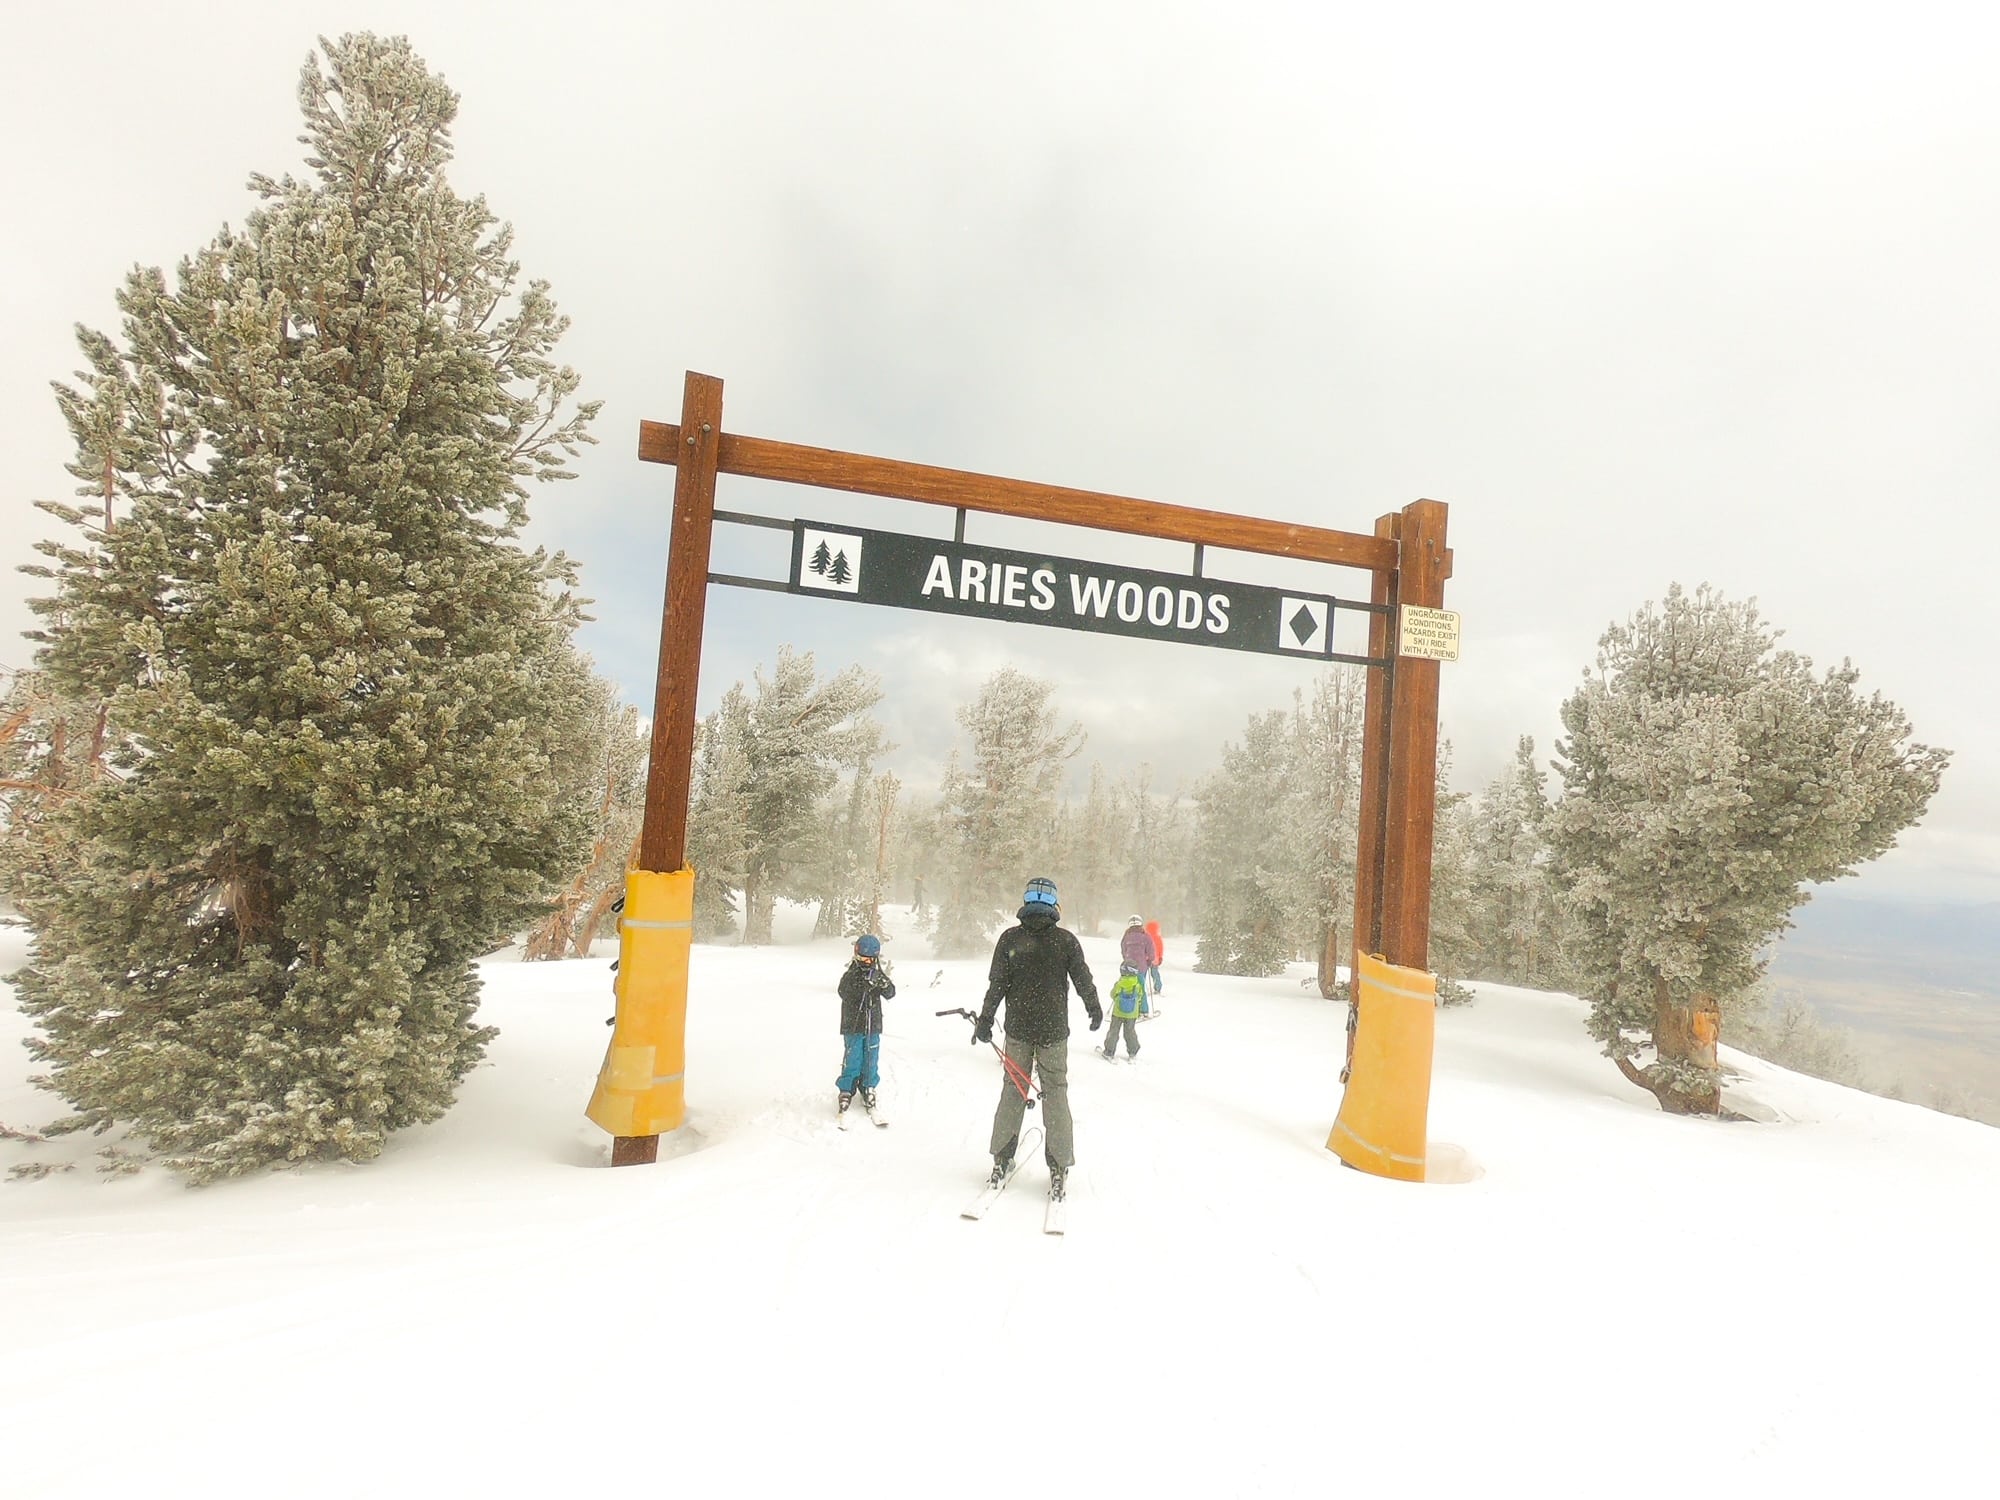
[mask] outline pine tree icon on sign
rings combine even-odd
[[[795,588],[858,594],[864,538],[853,533],[821,528],[808,524],[803,527],[797,555]]]

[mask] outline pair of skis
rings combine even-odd
[[[1030,1127],[1019,1142],[1012,1166],[998,1184],[989,1182],[961,1212],[961,1217],[970,1220],[982,1219],[1018,1173],[1022,1162],[1033,1157],[1040,1149],[1042,1134],[1039,1128]],[[1066,1228],[1066,1196],[1060,1196],[1052,1191],[1045,1210],[1044,1233],[1062,1236]]]

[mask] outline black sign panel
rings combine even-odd
[[[1335,598],[1326,596],[802,520],[795,521],[789,591],[874,604],[1312,659],[1345,659],[1333,651]]]

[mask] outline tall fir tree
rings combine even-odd
[[[864,930],[879,933],[883,930],[882,907],[889,899],[896,869],[895,856],[901,819],[899,809],[901,781],[891,773],[883,772],[873,779],[867,809],[874,830],[872,857],[864,883],[865,907],[861,918]]]
[[[79,463],[109,463],[129,510],[122,524],[57,552],[40,663],[60,692],[103,700],[139,752],[127,775],[74,798],[57,815],[77,861],[66,879],[24,882],[36,945],[18,986],[39,1031],[30,1046],[81,1127],[126,1122],[197,1180],[307,1158],[368,1159],[393,1130],[440,1116],[493,1032],[477,1023],[476,956],[525,926],[587,849],[592,811],[551,769],[588,749],[588,711],[567,697],[577,679],[568,563],[520,548],[528,478],[561,478],[595,411],[551,354],[566,325],[541,282],[520,283],[507,228],[445,181],[457,98],[401,40],[350,34],[307,62],[299,81],[310,177],[251,178],[260,205],[166,275],[135,269],[119,294],[124,340],[83,335],[100,401],[117,392],[118,429],[79,443]]]
[[[128,747],[110,732],[107,700],[82,698],[55,690],[45,673],[18,670],[10,678],[0,704],[0,894],[19,902],[29,877],[60,883],[76,856],[58,815],[65,805],[98,783],[113,777]]]
[[[1010,667],[995,673],[957,717],[970,738],[970,770],[960,770],[955,760],[943,790],[943,836],[951,847],[932,940],[940,957],[977,954],[993,929],[1011,917],[1027,880],[1043,874],[1061,881],[1061,872],[1053,867],[1057,807],[1065,765],[1082,748],[1084,733],[1079,724],[1062,725],[1052,702],[1053,686]]]
[[[1520,736],[1512,763],[1484,790],[1470,816],[1468,852],[1474,975],[1519,985],[1541,987],[1560,982],[1562,972],[1562,925],[1543,826],[1548,808],[1545,773],[1536,765],[1534,739]]]
[[[588,671],[575,689],[591,718],[590,748],[596,753],[570,756],[554,767],[556,776],[569,779],[569,794],[596,803],[593,835],[586,863],[554,898],[545,916],[525,938],[523,956],[527,961],[587,956],[624,891],[626,873],[637,864],[648,770],[649,737],[643,733],[637,707],[618,704],[614,685]]]
[[[711,940],[738,934],[747,852],[747,725],[750,706],[749,695],[739,681],[728,688],[718,706],[698,724],[693,752],[686,850],[687,863],[695,870],[694,927],[696,937]]]
[[[1458,981],[1472,973],[1478,957],[1479,898],[1472,881],[1471,822],[1467,808],[1468,794],[1452,791],[1449,786],[1452,751],[1450,741],[1439,741],[1434,780],[1434,818],[1429,915],[1429,968],[1436,974],[1439,1004],[1451,1004],[1471,999],[1471,993]]]
[[[1353,914],[1365,684],[1362,668],[1345,666],[1330,669],[1314,682],[1311,697],[1296,693],[1293,717],[1297,879],[1292,929],[1302,950],[1317,954],[1319,991],[1330,999],[1336,992],[1335,966],[1347,962],[1352,936],[1344,947],[1340,939]]]
[[[860,771],[882,748],[881,728],[867,713],[882,696],[877,680],[852,665],[823,682],[817,677],[813,654],[782,647],[768,677],[761,668],[753,675],[754,695],[734,689],[713,719],[706,754],[728,776],[701,791],[704,798],[723,792],[736,820],[732,827],[717,827],[705,807],[699,851],[721,853],[737,878],[745,944],[770,943],[775,900],[823,900],[834,880],[829,870],[846,871],[846,817],[832,799],[844,770]]]
[[[1171,835],[1176,816],[1176,798],[1154,792],[1154,767],[1144,761],[1121,777],[1116,787],[1116,801],[1124,838],[1121,863],[1120,909],[1107,913],[1123,932],[1123,918],[1134,908],[1150,920],[1164,916],[1163,901],[1174,867],[1171,860]]]
[[[1225,745],[1222,766],[1203,783],[1197,798],[1199,830],[1196,847],[1203,883],[1195,966],[1201,972],[1259,976],[1278,974],[1295,949],[1291,930],[1298,894],[1297,830],[1294,826],[1295,747],[1288,715],[1276,710],[1252,715],[1240,744]]]
[[[1677,586],[1601,638],[1596,669],[1561,707],[1566,736],[1557,746],[1563,793],[1545,820],[1559,880],[1575,914],[1589,1029],[1623,1073],[1675,1113],[1715,1113],[1720,1103],[1716,1049],[1724,1007],[1762,975],[1761,951],[1809,894],[1803,886],[1839,878],[1892,847],[1898,834],[1921,818],[1949,760],[1946,751],[1911,742],[1908,719],[1893,702],[1857,692],[1858,673],[1848,662],[1815,677],[1810,659],[1782,649],[1752,602],[1730,601],[1705,584],[1691,596]],[[1632,1059],[1648,1045],[1655,1057],[1642,1067]]]
[[[1093,763],[1084,801],[1073,820],[1070,851],[1061,890],[1067,923],[1079,932],[1092,933],[1112,914],[1107,908],[1118,896],[1114,886],[1121,884],[1131,841],[1129,821],[1123,818],[1101,763]]]

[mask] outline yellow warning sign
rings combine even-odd
[[[1410,605],[1400,607],[1398,652],[1401,656],[1444,661],[1459,660],[1460,632],[1460,615],[1454,611]]]

